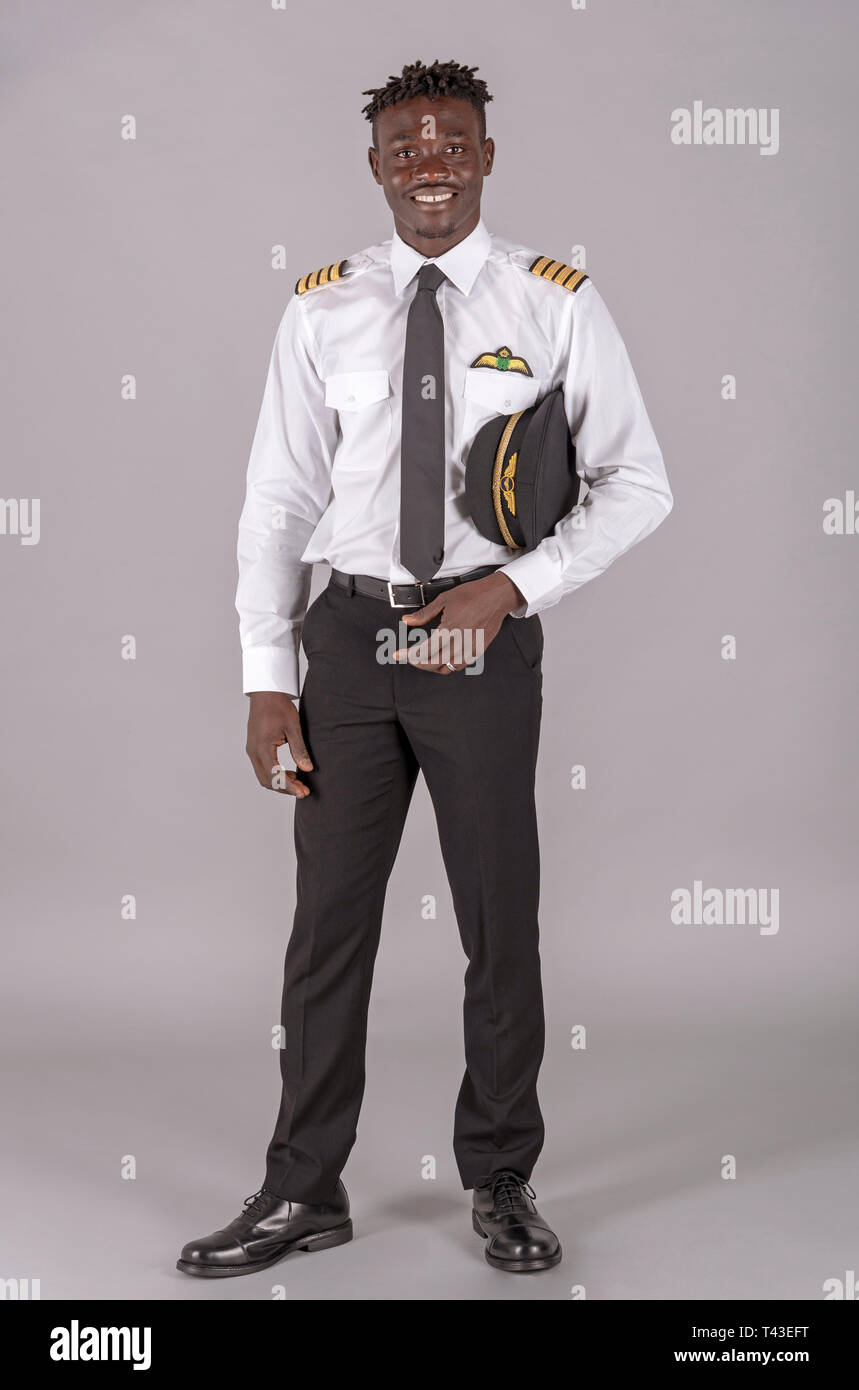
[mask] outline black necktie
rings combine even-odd
[[[429,580],[435,575],[444,557],[445,431],[444,326],[435,293],[446,277],[435,265],[425,263],[419,271],[417,288],[409,310],[406,334],[403,381],[401,450],[400,559],[416,580]]]

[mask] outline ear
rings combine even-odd
[[[488,138],[484,143],[482,152],[483,156],[483,171],[485,177],[492,173],[495,151],[494,139]]]
[[[379,152],[372,146],[368,150],[368,159],[372,174],[376,182],[381,185],[382,181],[380,170]]]

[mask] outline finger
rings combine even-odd
[[[285,778],[285,785],[277,789],[284,793],[293,795],[298,799],[303,799],[312,794],[308,785],[301,780],[297,773],[288,769],[280,769]]]
[[[247,751],[256,777],[261,786],[268,790],[272,790],[271,779],[270,775],[267,773],[265,760],[254,751],[249,748]]]
[[[420,654],[429,650],[427,639],[420,639],[416,641],[409,641],[407,645],[394,651],[392,658],[400,664],[413,664],[416,653],[420,661]]]
[[[453,635],[449,630],[439,627],[430,632],[427,638],[410,646],[408,650],[408,661],[423,670],[439,674],[452,674],[446,663],[451,659],[451,646]]]
[[[404,649],[404,653],[407,664],[420,666],[428,662],[431,658],[429,639],[425,638],[410,644]]]
[[[302,781],[297,772],[284,766],[278,758],[278,750],[288,739],[273,745],[271,752],[271,774],[269,784],[272,790],[301,797],[309,794],[310,790],[306,783]],[[309,766],[306,770],[311,770],[310,760],[305,749],[305,757]]]
[[[452,675],[463,669],[467,663],[460,660],[463,650],[463,631],[459,629],[447,629],[439,626],[432,635],[436,640],[432,645],[432,653],[434,664],[429,668],[442,675]]]
[[[447,669],[446,663],[452,659],[452,650],[455,640],[455,632],[440,625],[430,633],[430,664],[439,669]]]
[[[313,763],[305,744],[300,721],[296,716],[295,721],[290,723],[286,731],[288,748],[297,766],[306,771],[313,770]]]
[[[276,761],[272,766],[269,780],[267,784],[270,790],[283,794],[292,795],[300,799],[310,794],[310,788],[301,779],[296,771],[287,768]]]
[[[284,794],[294,795],[300,798],[310,794],[310,788],[300,779],[295,771],[285,768],[278,762],[276,749],[281,745],[276,745],[263,757],[256,750],[247,749],[258,782],[264,789]]]
[[[427,638],[409,643],[407,647],[396,650],[393,654],[393,659],[403,664],[405,662],[427,668],[441,669],[450,674],[446,662],[452,659],[452,647],[458,636],[460,650],[462,646],[462,630],[449,629],[439,626],[429,632]]]

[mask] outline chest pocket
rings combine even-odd
[[[346,413],[357,412],[385,400],[390,396],[390,383],[388,370],[384,369],[338,373],[325,379],[325,405]]]
[[[341,510],[354,511],[362,502],[362,495],[357,488],[369,477],[377,475],[384,466],[389,446],[393,416],[390,379],[387,368],[337,373],[325,378],[325,405],[337,410],[341,436],[334,456],[332,482]]]
[[[541,378],[529,377],[516,373],[499,371],[487,368],[468,368],[465,373],[463,393],[468,405],[469,419],[476,423],[481,417],[487,419],[495,415],[510,414],[523,410],[534,404],[545,392],[546,384]]]

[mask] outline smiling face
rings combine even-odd
[[[400,237],[426,257],[434,258],[443,254],[474,230],[479,220],[483,179],[491,172],[494,155],[494,141],[481,138],[480,114],[470,102],[457,98],[432,99],[417,97],[383,110],[376,119],[376,146],[367,151],[373,176],[382,187]]]

